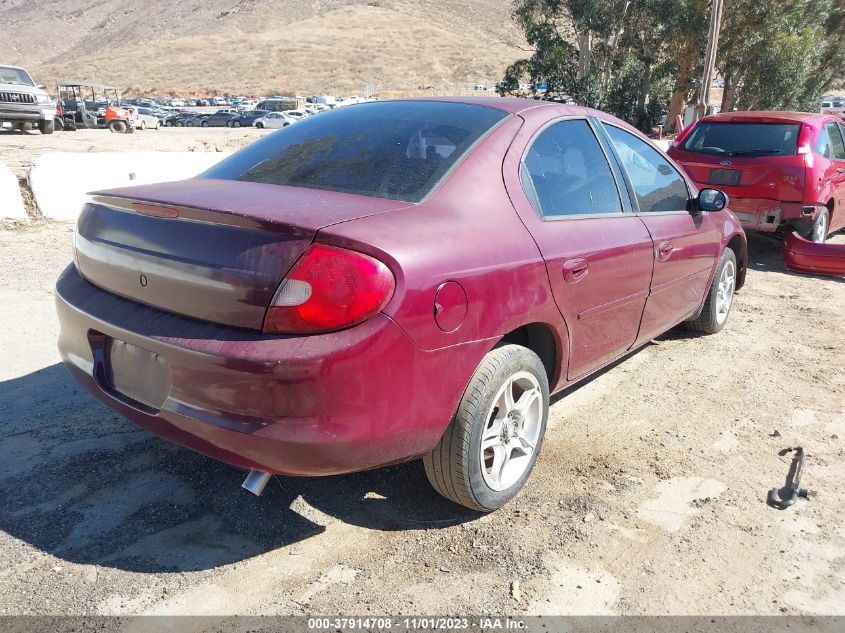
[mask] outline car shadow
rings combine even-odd
[[[190,571],[208,569],[248,558],[278,548],[287,547],[321,533],[335,520],[373,530],[437,529],[472,520],[480,516],[440,497],[428,484],[420,461],[350,475],[325,478],[274,477],[260,498],[239,488],[246,472],[150,436],[99,403],[74,382],[61,364],[56,364],[0,384],[0,528],[13,537],[65,560],[138,572]]]

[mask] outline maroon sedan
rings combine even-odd
[[[94,193],[84,207],[75,233],[75,259],[56,282],[61,354],[72,374],[102,401],[151,433],[252,472],[243,485],[258,494],[271,473],[312,476],[351,472],[422,457],[431,483],[444,497],[486,512],[505,504],[525,483],[541,450],[551,393],[573,384],[681,322],[708,334],[724,327],[735,290],[744,283],[746,237],[720,191],[695,189],[675,164],[630,126],[598,111],[530,100],[453,98],[379,102],[337,110],[291,125],[251,145],[194,179]]]

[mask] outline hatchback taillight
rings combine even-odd
[[[266,314],[263,326],[264,333],[315,333],[335,331],[360,323],[381,311],[391,298],[395,288],[395,281],[392,273],[385,264],[371,257],[355,251],[322,244],[312,244],[301,257],[280,285]]]
[[[670,145],[674,148],[679,148],[684,141],[689,135],[695,127],[697,122],[694,122],[689,125],[682,131],[678,135],[674,141],[672,141]]]
[[[797,154],[804,157],[804,162],[807,167],[812,168],[814,163],[813,156],[813,145],[816,139],[815,130],[809,125],[802,123],[797,144]]]

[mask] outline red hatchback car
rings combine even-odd
[[[746,239],[720,191],[695,189],[672,162],[632,127],[603,113],[583,108],[525,100],[457,98],[377,102],[336,110],[283,129],[247,147],[195,179],[92,193],[76,225],[74,262],[58,278],[56,298],[61,327],[59,350],[73,375],[107,405],[154,434],[252,472],[243,485],[258,494],[271,473],[314,476],[351,472],[422,457],[432,486],[455,502],[487,512],[514,496],[529,475],[542,445],[551,393],[576,382],[683,321],[706,333],[721,330],[745,273]]]
[[[790,112],[731,112],[705,117],[685,130],[671,145],[668,154],[682,165],[699,187],[717,186],[730,196],[732,209],[746,229],[771,232],[787,226],[794,227],[803,236],[816,242],[824,242],[828,234],[845,226],[845,126],[840,118],[828,115]]]

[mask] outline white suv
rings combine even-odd
[[[56,104],[48,95],[44,86],[37,86],[27,71],[18,67],[0,65],[0,124],[5,123],[22,126],[26,124],[36,124],[43,134],[49,134],[53,132],[56,113]]]

